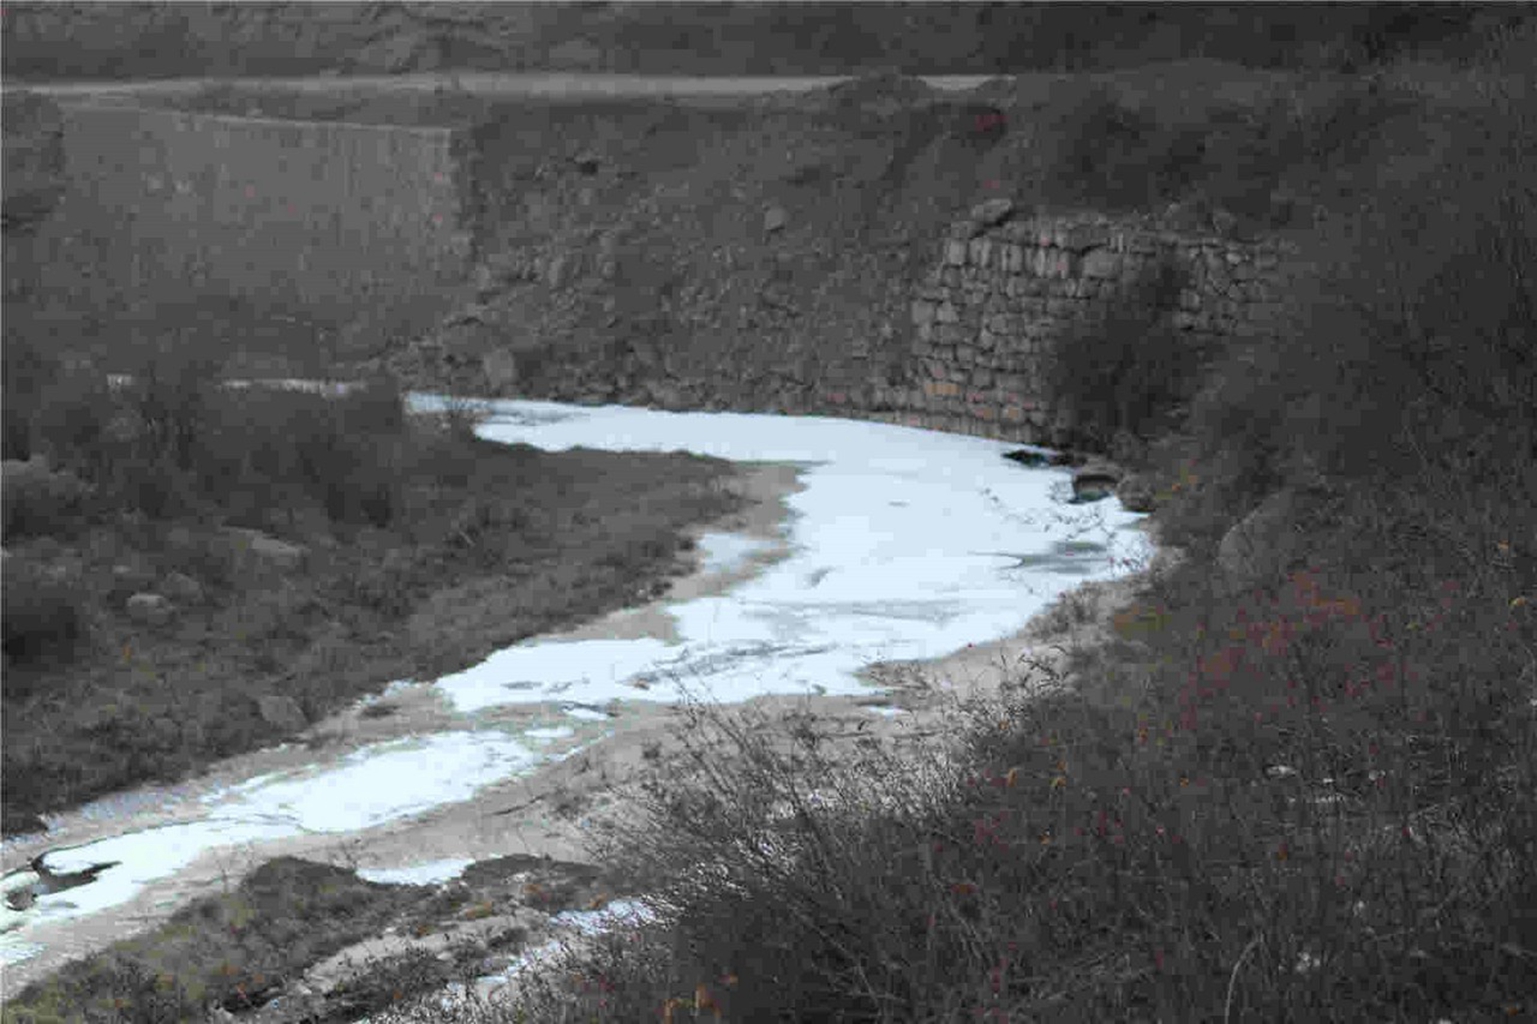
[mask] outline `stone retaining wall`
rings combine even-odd
[[[992,200],[955,225],[936,248],[934,265],[916,289],[911,305],[911,351],[909,381],[901,387],[873,383],[861,389],[823,391],[826,406],[890,422],[1048,445],[1061,440],[1063,424],[1051,407],[1042,376],[1043,360],[1055,339],[1085,330],[1123,304],[1145,300],[1147,275],[1170,266],[1184,286],[1162,308],[1145,311],[1195,342],[1276,334],[1284,310],[1290,251],[1276,240],[1246,241],[1161,230],[1150,221],[1092,216],[1015,219],[1008,200]]]
[[[44,257],[58,273],[134,292],[166,285],[225,292],[345,313],[429,293],[466,279],[473,254],[472,152],[462,132],[456,130],[222,116],[117,106],[66,105],[64,138],[70,188],[49,230],[51,250]]]

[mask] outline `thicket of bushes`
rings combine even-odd
[[[1068,443],[1101,451],[1124,448],[1128,440],[1136,449],[1171,430],[1193,394],[1211,352],[1174,327],[1170,319],[1188,275],[1165,263],[1154,268],[1099,318],[1055,340],[1044,364],[1044,381],[1053,409],[1066,416],[1070,424]]]
[[[1223,100],[1196,90],[1186,105],[1171,105],[1166,98],[1129,96],[1111,82],[1082,81],[1076,103],[1064,101],[1049,134],[1056,146],[1051,173],[1041,182],[1044,203],[1113,211],[1159,211],[1176,202],[1201,226],[1208,227],[1213,212],[1233,218],[1233,228],[1245,232],[1290,227],[1311,227],[1316,208],[1327,205],[1344,184],[1331,177],[1336,170],[1361,160],[1374,135],[1395,119],[1415,120],[1419,100],[1404,88],[1391,86],[1383,76],[1330,75],[1305,83],[1293,78],[1279,79],[1256,100]],[[1196,71],[1170,71],[1172,82]]]
[[[114,387],[97,369],[65,367],[27,334],[17,334],[6,340],[6,453],[9,460],[42,456],[54,473],[66,472],[90,485],[92,500],[84,503],[56,480],[38,474],[38,485],[7,505],[4,539],[60,532],[83,513],[114,514],[133,510],[153,518],[214,513],[236,524],[262,527],[274,507],[293,517],[318,508],[332,524],[389,526],[399,512],[401,452],[407,430],[401,395],[392,381],[381,378],[337,398],[296,390],[220,387],[218,363],[186,349],[170,350],[140,362],[128,380]],[[56,493],[54,509],[25,507],[45,500]]]

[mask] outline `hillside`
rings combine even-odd
[[[1160,4],[1088,9],[1071,5],[975,4],[698,4],[604,3],[575,5],[439,3],[311,4],[102,4],[8,3],[4,17],[4,74],[34,79],[260,75],[426,71],[447,69],[609,71],[655,74],[843,74],[883,68],[913,73],[1107,70],[1197,54],[1256,67],[1352,68],[1402,54],[1460,60],[1475,53],[1478,34],[1519,11],[1451,4],[1286,6]]]

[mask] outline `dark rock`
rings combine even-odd
[[[1102,469],[1090,469],[1079,470],[1073,477],[1072,485],[1074,503],[1087,503],[1099,501],[1114,494],[1119,478],[1116,474]]]
[[[1085,461],[1083,457],[1069,452],[1064,452],[1023,448],[1003,453],[1003,457],[1032,468],[1045,467],[1058,467],[1081,466]]]
[[[1150,513],[1155,509],[1156,493],[1153,482],[1147,477],[1140,474],[1129,474],[1122,479],[1116,489],[1116,496],[1123,506],[1129,511],[1141,513]]]
[[[990,104],[971,103],[963,106],[961,110],[961,120],[957,134],[965,138],[991,144],[1000,140],[1007,131],[1007,116],[1001,108]]]

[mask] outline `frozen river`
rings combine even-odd
[[[396,683],[394,697],[432,703],[433,716],[409,732],[318,754],[287,747],[233,763],[199,781],[123,794],[51,820],[46,845],[10,849],[9,866],[42,852],[45,869],[60,873],[99,869],[90,883],[41,896],[26,910],[6,909],[0,948],[9,984],[98,946],[201,891],[185,879],[210,878],[230,865],[346,842],[355,856],[446,807],[471,803],[599,740],[649,705],[674,703],[688,696],[734,704],[765,694],[875,695],[860,669],[877,662],[930,660],[1011,634],[1061,593],[1089,579],[1107,579],[1139,567],[1151,553],[1133,515],[1112,500],[1072,505],[1067,471],[1026,468],[1001,456],[1018,445],[883,424],[828,418],[660,411],[507,401],[491,403],[482,436],[557,450],[578,446],[624,451],[690,451],[737,461],[794,464],[802,488],[788,497],[789,515],[772,538],[716,533],[701,537],[702,570],[735,573],[733,584],[717,592],[654,602],[647,611],[665,626],[641,637],[532,638],[440,680]],[[492,855],[495,839],[479,831],[455,848],[444,839],[421,862]],[[7,876],[10,888],[29,877],[19,866]],[[416,395],[417,406],[432,407],[436,399]]]

